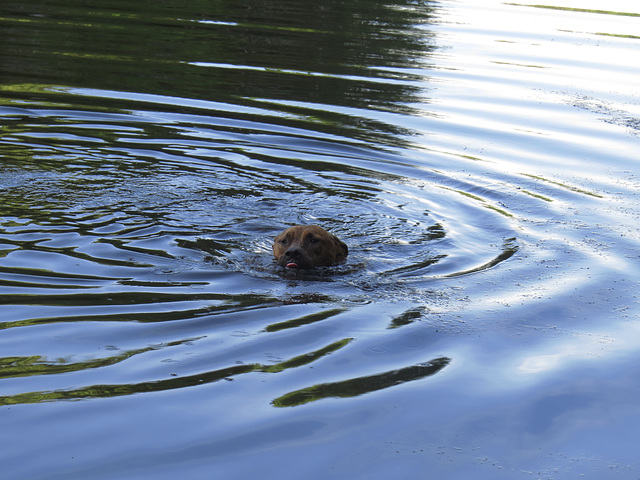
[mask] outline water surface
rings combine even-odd
[[[640,466],[635,449],[640,423],[638,364],[639,201],[638,140],[640,129],[639,67],[632,61],[639,47],[640,10],[623,1],[559,2],[543,6],[487,1],[477,2],[290,2],[102,2],[97,8],[78,1],[5,3],[0,8],[2,42],[0,80],[0,303],[0,416],[3,427],[3,471],[11,479],[268,478],[638,478]],[[307,272],[279,270],[270,255],[272,238],[284,228],[297,223],[323,225],[350,245],[346,264]]]

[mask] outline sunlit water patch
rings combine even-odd
[[[619,464],[621,476],[639,470],[635,454],[616,439],[633,437],[638,417],[634,376],[640,245],[637,200],[638,95],[632,87],[640,71],[624,59],[637,47],[638,14],[615,5],[533,6],[487,2],[471,5],[441,2],[354,5],[348,14],[332,3],[313,5],[313,15],[295,3],[278,2],[265,11],[236,3],[189,12],[168,3],[121,18],[114,11],[58,5],[64,23],[26,6],[9,6],[0,20],[13,35],[0,88],[0,304],[0,411],[12,436],[3,460],[13,478],[122,478],[198,476],[215,465],[224,476],[249,478],[270,471],[275,458],[288,466],[289,477],[348,478],[416,477],[427,471],[444,478],[512,478],[531,474],[597,475]],[[350,252],[345,264],[306,271],[283,270],[272,259],[271,239],[292,224],[319,224],[343,239]],[[149,38],[143,67],[128,38],[119,41],[124,26]],[[73,38],[84,28],[98,35],[91,56]],[[30,50],[25,31],[42,34],[41,50]],[[55,448],[39,439],[40,427],[58,439]],[[37,448],[39,462],[27,462]],[[100,435],[85,433],[90,423]]]

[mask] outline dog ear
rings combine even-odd
[[[285,232],[282,232],[274,238],[274,240],[272,246],[273,253],[275,257],[278,257],[282,252],[280,251],[282,248],[280,241],[284,238]]]
[[[347,256],[349,251],[347,245],[339,239],[333,235],[333,239],[335,244],[337,248],[336,249],[337,254],[336,257],[336,261],[339,261],[344,260]]]

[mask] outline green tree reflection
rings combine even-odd
[[[281,407],[295,406],[330,397],[351,397],[391,387],[400,384],[424,378],[438,372],[451,362],[449,358],[444,357],[435,359],[429,362],[415,365],[374,375],[359,377],[338,382],[328,383],[316,385],[286,394],[276,399],[272,402],[274,406]]]
[[[27,2],[4,2],[0,7],[0,61],[3,66],[0,76],[5,102],[23,97],[24,92],[15,92],[14,85],[25,85],[42,102],[55,101],[39,91],[38,84],[169,95],[234,103],[277,102],[278,108],[314,119],[319,126],[344,125],[366,129],[382,129],[382,122],[340,111],[336,107],[399,112],[411,111],[407,105],[420,100],[424,76],[417,68],[435,47],[426,26],[432,19],[436,3],[431,1],[397,0],[393,3],[371,0],[300,2],[296,0],[276,0],[265,3],[256,0],[173,2],[130,2],[124,10],[121,2],[106,1],[90,8],[81,0],[54,3],[38,0]],[[308,103],[321,107],[311,112],[307,107]]]

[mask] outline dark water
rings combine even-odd
[[[637,444],[640,439],[639,206],[640,63],[640,9],[624,1],[560,2],[541,7],[485,1],[352,1],[88,2],[3,2],[0,6],[0,304],[0,414],[3,479],[274,478],[639,479]],[[283,272],[269,254],[273,237],[288,225],[317,222],[347,242],[351,251],[346,265],[300,273]]]

